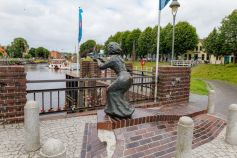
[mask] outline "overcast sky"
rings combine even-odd
[[[157,24],[157,16],[158,0],[0,0],[0,45],[7,45],[16,37],[22,37],[26,39],[31,47],[37,47],[42,46],[51,50],[66,51],[74,51],[74,48],[77,42],[78,22],[78,7],[80,6],[84,9],[83,18],[83,38],[82,42],[89,39],[93,39],[102,44],[109,36],[119,31],[131,30],[135,28],[140,28],[142,30],[148,26],[153,26]],[[187,21],[197,28],[197,32],[200,38],[206,37],[213,28],[219,26],[222,19],[229,14],[235,9],[237,9],[237,0],[179,0],[181,6],[178,12],[177,21]],[[163,26],[172,21],[172,17],[170,9],[167,5],[162,11],[162,16],[161,25]]]

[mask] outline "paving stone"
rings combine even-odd
[[[80,158],[81,151],[85,125],[87,123],[96,123],[96,116],[80,116],[82,117],[76,117],[63,119],[40,121],[41,143],[42,144],[49,138],[53,138],[61,140],[67,148],[67,158],[73,158],[77,157]],[[5,128],[1,126],[0,131],[0,143],[1,141],[0,150],[0,158],[11,158],[9,157],[18,158],[39,158],[38,153],[40,151],[32,152],[28,154],[24,151],[24,127],[22,123],[18,124],[6,125]]]

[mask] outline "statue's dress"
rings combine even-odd
[[[109,68],[115,71],[117,78],[108,88],[107,91],[107,104],[105,109],[105,113],[111,116],[114,116],[122,118],[126,118],[131,117],[135,109],[134,108],[130,106],[129,102],[124,99],[124,93],[129,90],[133,82],[132,78],[130,74],[127,70],[125,64],[123,60],[120,56],[116,55],[113,55],[108,61],[101,65],[100,64],[100,69],[105,69]]]

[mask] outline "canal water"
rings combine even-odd
[[[58,70],[50,69],[48,68],[48,64],[40,64],[36,65],[25,65],[25,69],[27,74],[27,77],[26,75],[27,80],[48,80],[65,79],[67,70]],[[52,82],[48,83],[31,83],[27,84],[27,90],[33,90],[48,89],[61,88],[65,88],[66,86],[65,82]],[[63,91],[62,90],[59,94],[59,100],[58,97],[58,92],[56,91],[57,92],[52,92],[52,106],[55,111],[58,107],[63,108],[65,104],[65,92]],[[41,110],[43,105],[45,106],[44,108],[46,111],[50,109],[50,94],[49,92],[45,92],[43,93],[36,93],[35,96],[36,101],[40,104]],[[34,98],[34,94],[27,94],[27,100],[33,100]]]

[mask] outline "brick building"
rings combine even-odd
[[[0,58],[3,57],[7,56],[7,54],[5,50],[3,49],[5,48],[0,47]]]
[[[50,58],[56,59],[60,59],[61,58],[61,54],[57,51],[51,51],[50,54]]]

